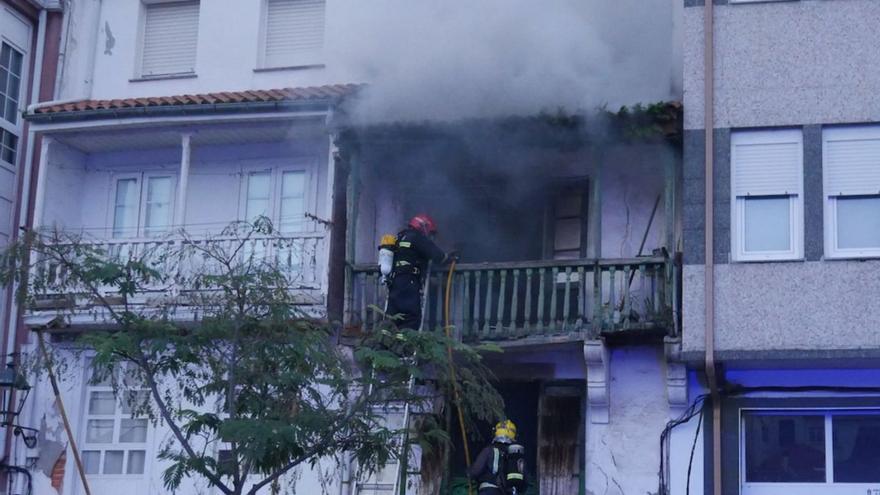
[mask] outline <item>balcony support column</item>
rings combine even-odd
[[[183,228],[185,221],[188,180],[191,158],[191,133],[183,133],[181,136],[181,160],[179,176],[177,188],[177,195],[174,213],[173,224],[175,228]]]
[[[43,217],[45,204],[46,182],[49,171],[50,155],[51,150],[54,139],[49,136],[43,136],[41,145],[40,160],[37,170],[36,189],[34,200],[34,214],[32,227],[36,230],[43,226]]]
[[[587,369],[587,399],[590,415],[590,423],[595,424],[608,424],[610,419],[610,380],[609,371],[610,357],[608,349],[602,340],[589,340],[584,343],[584,356]]]
[[[597,259],[601,258],[602,242],[601,236],[602,228],[602,186],[601,182],[604,154],[600,145],[595,146],[592,153],[593,163],[593,172],[590,183],[590,188],[588,218],[588,240],[587,257],[593,259]]]

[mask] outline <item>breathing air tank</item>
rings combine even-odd
[[[383,282],[387,281],[392,270],[394,257],[394,252],[396,244],[396,237],[393,235],[387,234],[382,236],[379,247],[378,262]]]

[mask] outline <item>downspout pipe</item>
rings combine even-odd
[[[718,378],[716,374],[714,335],[715,306],[714,293],[714,177],[714,0],[705,0],[704,14],[704,104],[705,158],[705,231],[704,254],[705,268],[704,272],[705,342],[705,371],[712,404],[712,439],[713,495],[722,495],[721,464],[721,399],[718,387]]]

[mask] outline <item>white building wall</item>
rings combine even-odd
[[[49,227],[81,224],[84,205],[89,201],[82,201],[83,197],[92,197],[86,186],[86,165],[87,156],[79,151],[58,142],[52,142],[48,148],[50,156],[47,162],[49,171],[46,176],[44,200],[43,221],[42,226]],[[81,196],[81,192],[86,192],[87,196]]]
[[[658,447],[661,434],[671,415],[666,392],[666,372],[665,357],[661,346],[633,346],[612,349],[610,353],[610,406],[609,423],[593,423],[592,414],[587,414],[586,435],[586,488],[588,494],[604,494],[615,495],[656,493],[658,485],[658,475],[660,457]]]

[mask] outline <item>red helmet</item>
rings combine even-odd
[[[416,214],[408,223],[409,227],[421,232],[426,235],[437,233],[437,228],[433,219],[426,214]]]

